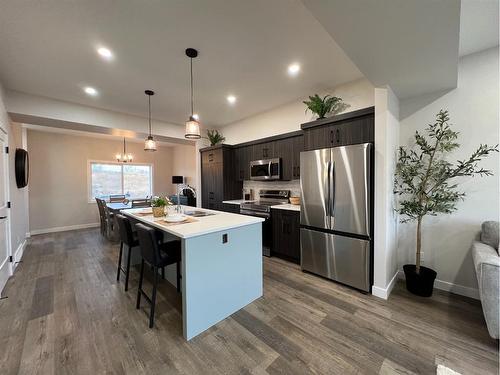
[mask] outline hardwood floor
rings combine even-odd
[[[264,258],[264,297],[187,343],[182,336],[181,301],[174,287],[166,282],[160,284],[155,329],[149,330],[146,303],[140,311],[135,309],[137,272],[132,273],[129,292],[124,292],[123,283],[116,283],[116,266],[118,246],[102,239],[97,229],[33,236],[15,275],[9,281],[3,294],[9,298],[0,300],[0,374],[7,374],[220,374],[434,374],[439,363],[463,374],[498,374],[498,341],[491,339],[488,335],[479,302],[438,291],[431,299],[418,298],[408,294],[402,285],[397,286],[387,302],[302,272],[298,266],[273,258]]]

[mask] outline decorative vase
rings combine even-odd
[[[435,271],[431,269],[426,267],[420,266],[420,272],[418,275],[416,272],[416,265],[407,264],[403,266],[406,282],[406,287],[408,291],[416,295],[424,297],[428,297],[432,296],[433,290],[434,281],[437,275]]]
[[[152,207],[153,217],[160,217],[165,216],[165,207],[163,206],[159,207]]]

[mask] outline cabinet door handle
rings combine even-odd
[[[330,143],[333,143],[333,130],[331,130],[330,133]]]
[[[337,143],[340,143],[340,130],[338,129],[336,129],[336,133]]]
[[[6,216],[2,216],[1,215],[0,220],[6,219],[8,217]]]

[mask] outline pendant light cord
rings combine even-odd
[[[190,69],[191,87],[191,117],[192,117],[194,113],[194,109],[193,88],[193,60],[194,59],[190,58]]]
[[[148,95],[148,99],[149,115],[149,135],[151,138],[151,95]]]

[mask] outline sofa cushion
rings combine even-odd
[[[482,242],[492,247],[498,251],[499,249],[499,236],[500,226],[498,221],[487,221],[482,224],[481,238],[481,242]]]

